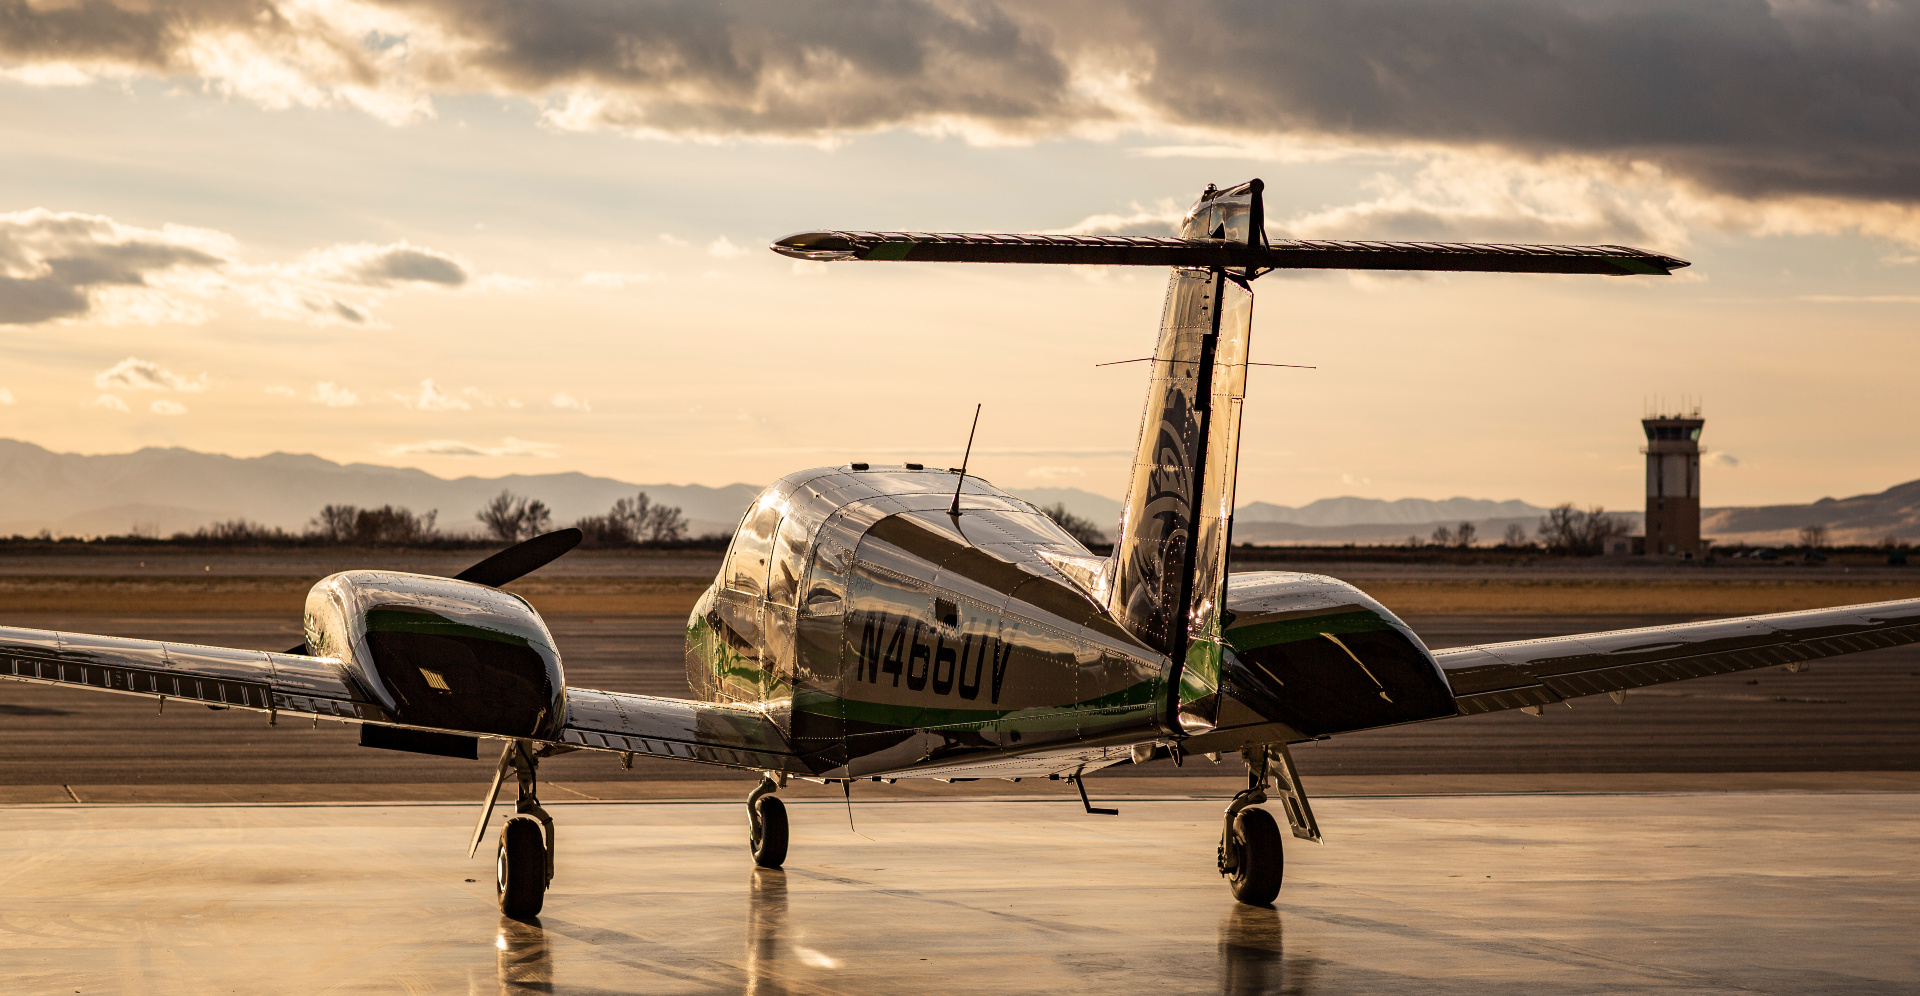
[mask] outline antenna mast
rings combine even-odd
[[[970,452],[982,405],[977,402],[975,414],[961,465],[954,495],[949,514],[955,517],[960,515],[959,501],[967,467],[970,460]]]

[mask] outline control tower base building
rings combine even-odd
[[[1697,408],[1689,414],[1657,415],[1641,420],[1646,436],[1646,492],[1645,537],[1647,554],[1692,558],[1701,556],[1700,437],[1705,422]]]

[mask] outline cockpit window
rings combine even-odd
[[[727,588],[754,595],[763,594],[767,584],[770,555],[783,511],[778,501],[756,506],[756,510],[749,514],[736,535],[727,568]]]

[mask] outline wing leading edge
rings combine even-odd
[[[0,678],[80,689],[189,701],[219,707],[267,713],[309,715],[350,722],[400,726],[466,736],[498,736],[470,730],[401,724],[356,686],[336,659],[7,627],[0,627]],[[667,757],[738,768],[806,773],[774,721],[763,712],[746,707],[569,687],[568,721],[556,743],[564,747]]]
[[[1460,715],[1539,706],[1572,698],[1624,690],[1716,674],[1783,665],[1868,650],[1920,642],[1920,599],[1904,600],[1457,648],[1434,653],[1454,692]]]

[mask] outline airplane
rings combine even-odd
[[[495,849],[500,911],[521,920],[538,914],[555,871],[555,823],[536,795],[539,760],[575,750],[670,758],[761,773],[747,800],[749,853],[760,867],[781,867],[788,853],[788,818],[776,792],[795,778],[850,786],[852,780],[1046,778],[1070,782],[1091,814],[1085,776],[1116,764],[1239,754],[1248,779],[1223,812],[1216,866],[1240,903],[1270,905],[1280,891],[1285,859],[1273,804],[1297,839],[1322,840],[1289,746],[1380,727],[1519,709],[1703,676],[1920,642],[1920,598],[1433,651],[1399,618],[1355,586],[1329,577],[1282,571],[1228,573],[1254,279],[1282,267],[1666,276],[1687,261],[1625,247],[1267,240],[1260,181],[1207,187],[1171,238],[816,231],[789,236],[769,248],[794,259],[1155,266],[1171,269],[1127,496],[1110,556],[1098,558],[1032,504],[960,469],[854,462],[796,472],[768,487],[743,515],[719,572],[686,621],[687,699],[567,687],[557,643],[534,608],[501,587],[566,553],[581,537],[567,529],[522,542],[452,577],[353,569],[321,579],[305,599],[302,644],[282,654],[0,627],[0,677],[259,712],[359,723],[362,745],[475,759],[482,738],[503,744],[468,850],[476,853],[508,772],[519,787]]]

